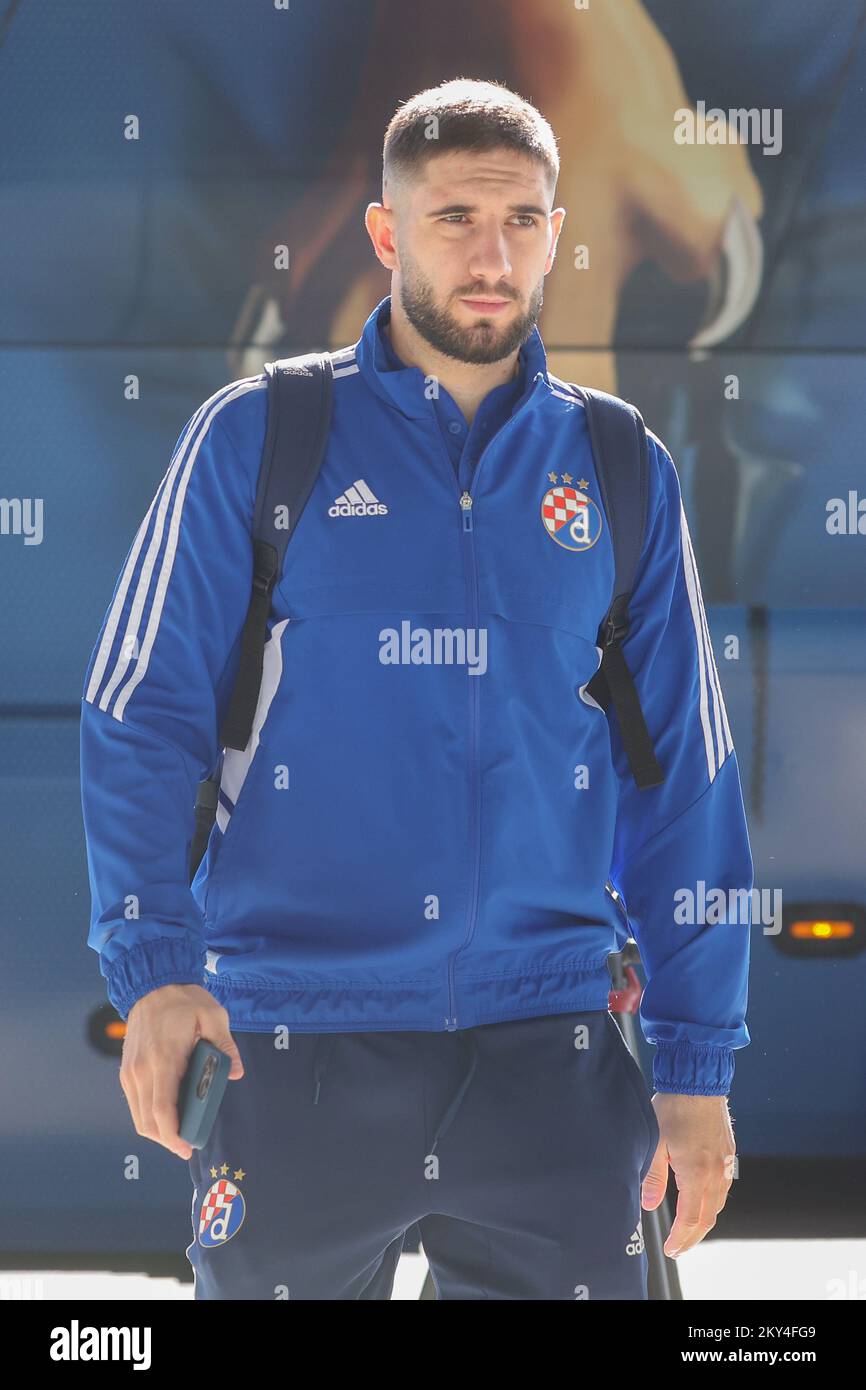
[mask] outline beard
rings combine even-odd
[[[543,301],[543,277],[531,295],[527,310],[504,323],[499,323],[499,317],[485,318],[482,314],[474,325],[463,325],[448,309],[437,304],[432,284],[413,266],[402,270],[399,291],[400,302],[408,320],[419,335],[439,353],[465,363],[480,365],[492,364],[509,356],[523,345],[535,328]]]

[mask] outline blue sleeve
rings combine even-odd
[[[202,913],[189,887],[189,858],[197,783],[212,772],[219,756],[218,735],[225,676],[236,666],[252,582],[251,534],[257,476],[264,433],[265,392],[255,377],[229,384],[199,407],[180,435],[170,463],[129,550],[88,665],[81,704],[80,747],[81,793],[92,904],[88,945],[98,952],[109,998],[123,1019],[139,997],[167,983],[203,983],[205,955]]]
[[[649,431],[649,490],[647,531],[629,609],[631,625],[622,647],[666,781],[656,787],[638,791],[630,771],[614,714],[611,718],[611,733],[619,790],[611,881],[622,896],[648,979],[639,1011],[644,1036],[657,1046],[653,1066],[655,1090],[688,1094],[727,1095],[733,1074],[733,1051],[751,1041],[745,1021],[749,960],[753,866],[738,768],[709,631],[677,473],[667,448]]]

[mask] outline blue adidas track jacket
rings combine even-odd
[[[335,354],[333,422],[323,466],[291,542],[272,604],[260,697],[248,747],[224,754],[216,825],[192,888],[187,877],[196,787],[219,763],[218,731],[234,682],[252,578],[251,521],[266,421],[266,376],[249,376],[217,390],[190,418],[123,565],[85,676],[81,729],[82,796],[93,906],[89,943],[98,952],[110,999],[123,1018],[140,996],[165,983],[201,983],[226,1007],[234,1030],[443,1030],[609,1005],[608,955],[634,934],[648,975],[640,1012],[658,1090],[721,1095],[730,1090],[734,1049],[744,1046],[750,923],[679,911],[683,892],[752,890],[753,869],[738,770],[674,464],[664,445],[651,434],[648,524],[623,647],[666,780],[656,788],[636,789],[616,726],[585,691],[601,660],[596,635],[612,594],[613,555],[581,404],[566,384],[551,376],[537,328],[524,347],[528,388],[469,474],[468,460],[455,475],[421,370],[386,371],[376,329],[390,312],[390,295],[370,314],[358,343]]]

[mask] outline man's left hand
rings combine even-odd
[[[674,1258],[698,1244],[715,1224],[717,1216],[724,1206],[735,1174],[735,1141],[726,1097],[700,1096],[658,1092],[651,1099],[659,1122],[660,1140],[655,1156],[642,1184],[641,1203],[644,1210],[655,1210],[664,1198],[668,1181],[668,1166],[673,1170],[678,1192],[675,1220],[664,1246],[665,1255]]]

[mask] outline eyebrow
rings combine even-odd
[[[454,213],[473,213],[479,211],[478,206],[464,203],[452,203],[433,210],[426,215],[430,218]],[[535,214],[544,217],[549,216],[549,211],[543,207],[529,203],[509,204],[507,209],[510,213],[525,214]]]

